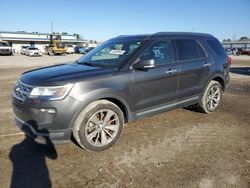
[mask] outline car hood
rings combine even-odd
[[[12,49],[12,47],[8,46],[0,46],[0,49]]]
[[[100,67],[96,67],[84,65],[76,64],[78,63],[75,63],[71,64],[63,64],[37,69],[25,72],[21,77],[20,80],[24,83],[35,86],[53,86],[66,84],[71,83],[75,83],[77,82],[95,78],[102,77],[112,76],[113,72],[113,69],[105,69]]]

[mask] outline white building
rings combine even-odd
[[[237,48],[249,49],[250,47],[250,40],[244,40],[242,41],[223,41],[222,44],[224,48],[230,48],[228,49]]]
[[[50,34],[48,33],[39,33],[35,32],[31,33],[25,32],[8,32],[0,31],[0,40],[7,41],[10,43],[15,52],[16,53],[20,53],[21,46],[33,46],[38,48],[43,52],[45,52],[45,46],[49,45],[50,41]],[[83,46],[87,46],[87,40],[85,40],[77,39],[77,36],[75,35],[69,35],[61,34],[62,42],[63,42],[67,44],[79,45]]]

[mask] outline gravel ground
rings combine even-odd
[[[250,62],[250,57],[246,56],[233,57],[233,67],[231,77],[231,85],[224,94],[219,109],[214,113],[208,115],[185,109],[179,109],[171,111],[149,118],[129,124],[124,129],[123,134],[116,144],[109,149],[96,153],[88,153],[72,143],[48,148],[35,144],[18,130],[13,122],[10,97],[14,83],[23,71],[37,67],[54,64],[74,61],[79,55],[56,56],[52,57],[46,56],[35,58],[18,55],[12,57],[0,56],[0,173],[0,187],[48,187],[102,187],[192,187],[209,188],[214,187],[225,188],[231,187],[250,188],[250,182],[250,78],[249,74]]]

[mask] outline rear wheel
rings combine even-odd
[[[122,112],[118,106],[106,100],[100,100],[95,102],[94,102],[87,106],[79,115],[76,121],[74,126],[73,133],[74,137],[80,146],[85,149],[92,151],[98,151],[106,149],[114,144],[117,140],[121,134],[123,127],[124,118]]]
[[[220,83],[214,80],[212,80],[208,85],[204,93],[203,94],[201,101],[197,106],[198,110],[205,113],[210,113],[216,110],[218,107],[219,106],[222,94],[222,87]]]

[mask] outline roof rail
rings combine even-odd
[[[190,32],[189,32],[157,32],[152,35],[152,36],[165,35],[188,35],[203,36],[210,36],[210,37],[213,35],[205,33]]]

